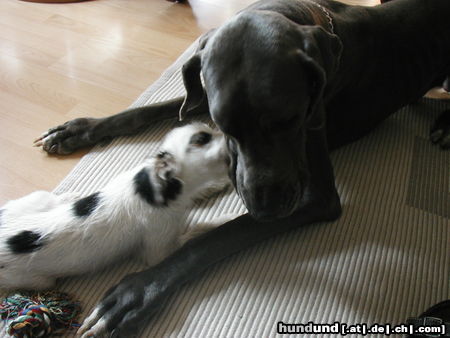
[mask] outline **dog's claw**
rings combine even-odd
[[[94,326],[90,328],[86,328],[84,331],[80,332],[80,329],[77,333],[77,335],[81,335],[81,338],[92,337],[105,337],[109,336],[107,334],[106,327],[104,323],[99,321],[99,322],[94,325]]]
[[[36,138],[33,142],[33,145],[36,147],[42,146],[45,138],[49,135],[48,131],[43,133],[42,133],[40,137]]]
[[[46,134],[42,134],[39,138],[37,138],[33,141],[35,144],[38,143],[43,140],[45,136],[44,135]]]

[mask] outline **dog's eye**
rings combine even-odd
[[[164,151],[160,151],[156,156],[158,159],[162,159],[166,157],[167,157],[168,153],[169,152]]]
[[[210,142],[212,138],[212,134],[205,132],[200,132],[193,135],[192,136],[189,142],[190,145],[198,146],[202,146],[205,145]]]

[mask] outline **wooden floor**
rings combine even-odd
[[[41,150],[32,147],[33,140],[48,128],[76,117],[89,116],[97,117],[109,115],[124,109],[149,85],[202,33],[221,24],[236,12],[255,0],[192,0],[187,3],[179,4],[161,0],[97,0],[68,4],[44,4],[24,2],[17,0],[0,0],[0,204],[38,189],[52,190],[77,162],[85,151],[65,157],[49,156]],[[377,4],[377,0],[349,0],[348,3],[367,5]]]

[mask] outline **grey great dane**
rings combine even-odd
[[[88,326],[96,328],[95,333],[121,337],[136,334],[136,323],[151,316],[174,290],[197,276],[210,266],[228,256],[274,235],[312,223],[336,220],[342,212],[329,155],[330,150],[359,139],[400,108],[419,99],[432,87],[443,84],[450,72],[450,0],[397,0],[373,7],[351,6],[329,0],[263,0],[248,7],[222,26],[202,36],[197,53],[183,66],[183,78],[187,92],[186,96],[166,102],[129,110],[110,117],[98,119],[85,118],[73,120],[50,130],[38,143],[49,153],[66,154],[116,136],[134,134],[156,121],[180,115],[208,114],[226,135],[230,157],[230,176],[249,213],[238,218],[188,243],[161,263],[147,270],[129,275],[107,293],[96,309]],[[433,142],[444,148],[450,148],[450,111],[444,111],[434,125],[430,135]],[[204,87],[200,79],[200,72],[204,78]]]

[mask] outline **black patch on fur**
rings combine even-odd
[[[34,251],[40,248],[44,244],[40,241],[41,235],[32,231],[23,231],[8,239],[7,243],[11,251],[16,254],[20,254],[29,253]]]
[[[182,190],[182,182],[176,178],[172,178],[167,181],[167,185],[164,191],[163,190],[163,195],[166,206],[167,202],[171,200],[175,200]]]
[[[75,202],[73,206],[73,210],[76,216],[83,217],[83,216],[87,216],[93,212],[97,206],[100,200],[99,192],[96,192]]]
[[[191,136],[191,138],[189,142],[190,145],[201,146],[205,145],[210,142],[212,138],[212,134],[205,132],[199,132]]]
[[[165,185],[161,194],[163,198],[164,202],[162,203],[156,202],[155,197],[155,193],[154,188],[152,184],[151,179],[148,173],[145,169],[143,169],[137,173],[134,178],[134,182],[135,192],[142,197],[145,201],[151,205],[156,206],[167,206],[169,200],[175,200],[182,190],[182,182],[176,178],[170,178],[164,181]]]
[[[143,169],[137,173],[134,177],[134,182],[135,192],[141,196],[145,201],[152,205],[155,204],[155,199],[154,192],[150,177],[145,169]]]

